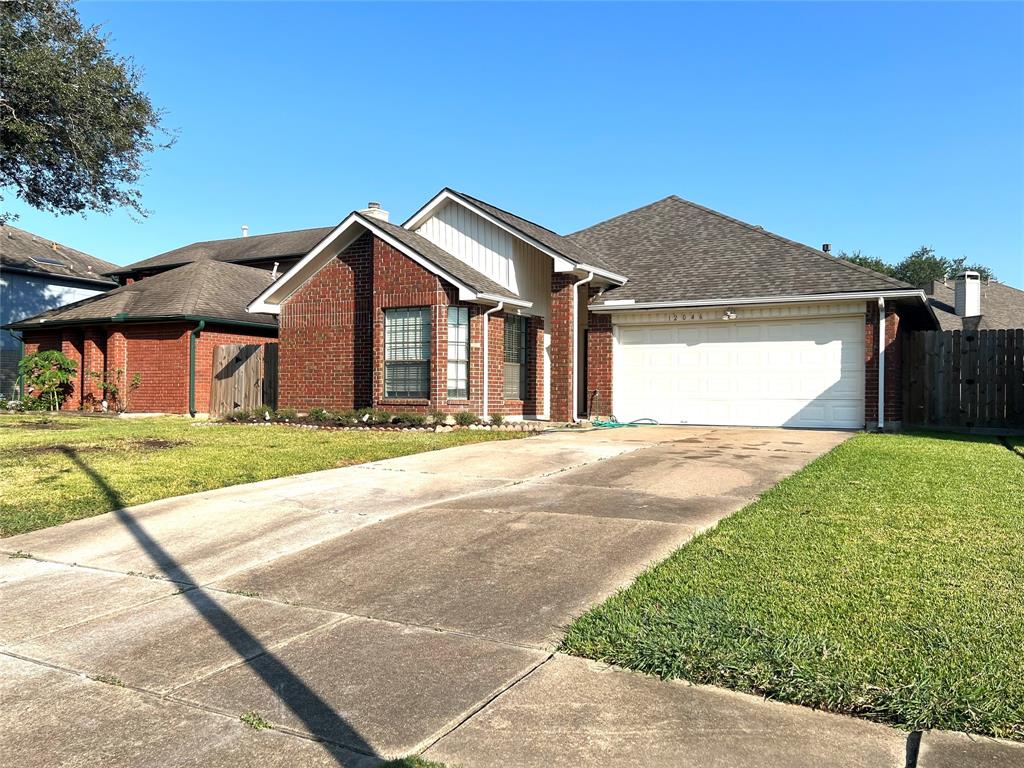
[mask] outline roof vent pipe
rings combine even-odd
[[[365,209],[361,210],[360,213],[368,217],[385,221],[389,221],[389,212],[383,209],[382,208],[380,203],[375,201],[370,201]]]
[[[957,316],[964,317],[974,317],[982,314],[981,303],[981,276],[979,272],[971,270],[967,270],[957,275],[955,279],[955,311]]]
[[[826,243],[822,244],[822,251],[825,253],[830,253],[831,249],[831,244],[829,243]]]
[[[248,225],[242,225],[241,228],[241,236],[244,237],[248,237],[249,232],[249,228]]]

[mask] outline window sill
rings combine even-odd
[[[427,398],[389,398],[385,397],[380,400],[380,404],[393,405],[429,405],[431,401]]]

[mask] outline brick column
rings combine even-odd
[[[587,364],[587,417],[606,417],[612,414],[612,355],[613,337],[611,316],[607,314],[590,313],[588,321]]]
[[[106,369],[112,377],[119,368],[122,372],[122,378],[127,377],[127,342],[122,329],[116,328],[111,328],[107,330],[106,345]],[[110,403],[111,411],[114,407],[114,403]]]
[[[572,375],[574,363],[573,358],[573,284],[579,279],[570,273],[553,273],[551,280],[551,302],[550,313],[551,329],[550,354],[551,372],[550,417],[552,421],[572,421],[574,413]]]
[[[73,376],[68,394],[61,406],[61,410],[78,410],[82,404],[83,382],[84,375],[83,368],[82,338],[81,331],[66,329],[62,332],[61,345],[61,353],[76,364],[76,372]]]
[[[105,367],[105,357],[106,335],[102,330],[94,327],[89,327],[84,331],[82,364],[83,372],[83,384],[82,393],[83,405],[98,404],[103,398],[103,391],[95,377],[91,376],[90,372],[104,373]]]
[[[902,418],[902,370],[901,349],[899,329],[900,319],[893,306],[886,305],[884,323],[885,355],[885,429],[898,429]],[[868,428],[877,427],[878,421],[878,365],[879,315],[877,301],[869,301],[866,306],[865,325],[865,421]]]

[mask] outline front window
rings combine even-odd
[[[385,398],[410,398],[425,399],[429,397],[431,332],[430,307],[385,309]]]
[[[506,316],[504,330],[504,399],[509,400],[521,400],[525,399],[527,387],[528,365],[527,360],[527,322],[525,317],[519,316]]]
[[[470,342],[469,329],[469,311],[467,307],[449,306],[448,311],[448,350],[447,393],[449,398],[456,399],[468,399],[468,379]]]

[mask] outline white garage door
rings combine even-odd
[[[619,325],[615,327],[613,407],[615,416],[624,422],[648,416],[664,423],[771,426],[856,428],[864,426],[864,317],[663,325]]]

